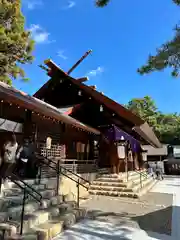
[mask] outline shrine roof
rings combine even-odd
[[[65,80],[65,79],[70,81],[72,83],[77,86],[88,95],[91,97],[100,104],[104,105],[120,118],[125,120],[125,121],[129,122],[134,126],[133,129],[136,132],[148,143],[149,143],[155,147],[161,147],[161,144],[151,128],[145,121],[122,105],[116,102],[95,89],[95,88],[86,85],[82,82],[77,81],[76,79],[70,76],[66,73],[57,65],[51,60],[50,59],[45,61],[45,63],[48,67],[49,69],[48,75],[51,77],[57,75],[57,82],[61,79]],[[33,95],[38,98],[42,98],[46,91],[48,91],[48,87],[52,80],[52,79],[49,80]],[[55,80],[54,78],[53,81]]]
[[[43,115],[50,118],[69,124],[73,126],[89,132],[99,135],[100,133],[101,132],[97,130],[65,114],[64,113],[61,109],[57,109],[57,108],[35,97],[28,95],[28,94],[18,90],[2,82],[0,82],[0,100],[6,102],[14,104],[16,104],[19,106],[29,110]]]

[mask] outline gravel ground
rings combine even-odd
[[[171,233],[171,227],[172,207],[173,195],[169,194],[159,193],[152,193],[150,192],[144,196],[140,199],[132,199],[120,198],[101,196],[93,196],[88,200],[81,204],[81,206],[87,208],[88,212],[88,218],[95,220],[111,223],[117,227],[124,225],[135,228],[141,229],[146,231],[150,231],[170,235]]]

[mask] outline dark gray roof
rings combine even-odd
[[[167,146],[169,145],[163,144],[161,148],[154,148],[153,146],[149,145],[144,145],[142,146],[143,150],[147,150],[147,155],[152,156],[162,156],[160,155],[165,156],[168,154],[167,150]]]

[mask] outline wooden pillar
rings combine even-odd
[[[109,156],[111,168],[111,171],[114,175],[116,172],[116,159],[114,147],[113,143],[109,143]]]
[[[138,154],[139,153],[135,152],[134,157],[134,167],[135,169],[139,169],[139,163],[138,158]]]
[[[33,142],[36,142],[37,138],[37,126],[36,124],[32,122],[32,112],[28,110],[26,112],[24,123],[24,135],[23,133],[24,137],[23,135],[24,138],[28,138],[32,139]]]

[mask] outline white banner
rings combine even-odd
[[[117,147],[118,153],[118,158],[123,159],[125,159],[126,155],[125,157],[125,147],[123,146],[119,146]]]
[[[178,147],[174,146],[173,151],[174,157],[180,157],[180,147]]]

